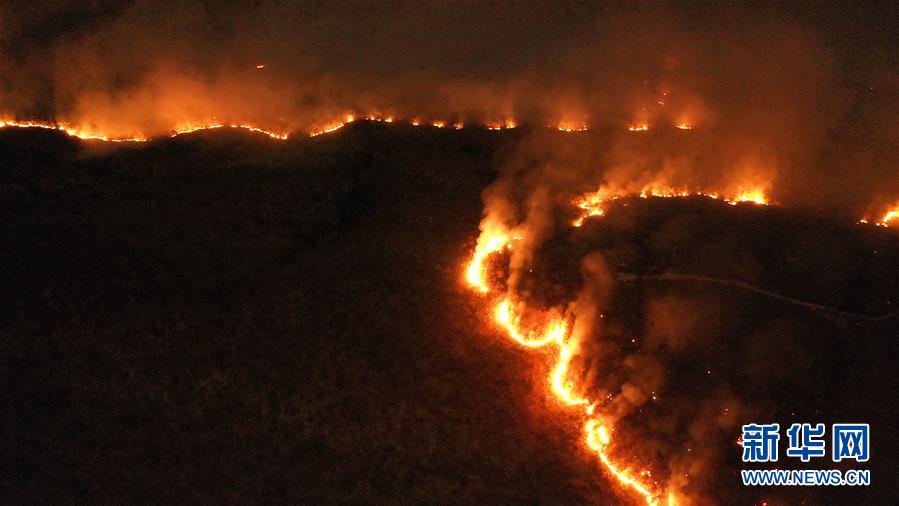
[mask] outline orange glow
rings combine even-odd
[[[899,202],[893,206],[893,209],[888,210],[880,220],[878,225],[886,227],[891,226],[891,223],[899,223]]]
[[[869,215],[859,220],[858,223],[863,224],[870,224],[873,222],[874,225],[880,227],[891,227],[899,224],[899,201],[887,208],[881,218],[878,219]]]
[[[511,129],[517,127],[517,122],[510,119],[506,119],[502,121],[495,121],[487,122],[484,126],[489,130],[494,130]]]
[[[478,240],[475,252],[466,270],[466,280],[473,287],[484,293],[489,291],[486,279],[486,267],[484,263],[489,256],[508,247],[510,239],[506,232],[498,230],[493,230],[489,233],[482,233]]]
[[[569,366],[573,353],[572,345],[565,343],[560,345],[560,350],[559,359],[553,372],[551,382],[553,390],[558,398],[560,398],[568,406],[585,405],[589,403],[588,399],[579,397],[572,392],[574,386],[567,378]]]
[[[241,129],[263,134],[278,140],[284,140],[288,138],[288,133],[284,132],[274,132],[250,125],[240,124],[230,124],[228,125],[216,123],[207,123],[209,124],[189,125],[183,125],[176,128],[171,135],[173,137],[203,130],[208,130],[226,128]]]
[[[567,323],[560,318],[552,318],[541,335],[532,330],[521,330],[521,318],[510,299],[504,299],[496,306],[495,315],[497,321],[515,341],[527,348],[540,348],[551,343],[561,344],[567,333]]]
[[[657,504],[657,497],[644,485],[631,476],[627,471],[623,471],[609,459],[606,450],[612,441],[608,430],[597,418],[591,418],[586,421],[585,429],[587,445],[598,454],[600,460],[606,467],[609,472],[621,483],[632,489],[641,495],[647,505],[653,505]]]
[[[333,132],[355,121],[355,116],[349,114],[344,117],[342,121],[339,121],[328,124],[320,128],[312,130],[309,135],[312,137],[318,136],[324,134]]]
[[[254,67],[257,69],[264,69],[265,67],[265,65],[263,64],[259,64]]]
[[[152,136],[137,133],[123,136],[113,136],[98,128],[91,128],[64,122],[49,122],[29,120],[20,121],[0,118],[0,127],[41,128],[61,131],[71,136],[87,140],[97,140],[113,142],[147,142]],[[264,134],[274,139],[283,140],[290,137],[289,132],[270,129],[263,126],[244,122],[224,123],[214,119],[192,121],[175,125],[167,133],[170,137],[202,130],[225,128],[237,128]],[[321,123],[308,130],[307,134],[313,137],[333,132],[358,120],[392,123],[401,120],[395,116],[375,112],[361,115],[347,114],[341,118]],[[413,126],[430,125],[437,128],[463,129],[466,125],[462,121],[450,122],[442,120],[426,120],[419,117],[402,120]],[[568,120],[564,120],[547,127],[563,132],[583,132],[588,130],[586,123]],[[489,130],[499,130],[519,128],[519,122],[509,117],[499,121],[489,121],[479,125]],[[629,131],[645,131],[649,129],[648,123],[629,126]],[[689,129],[693,127],[685,123],[677,123],[676,128]],[[257,64],[256,69],[264,69],[266,64]],[[158,133],[153,136],[166,136]]]
[[[36,128],[61,131],[70,136],[79,138],[85,140],[95,140],[111,142],[145,142],[149,139],[145,137],[130,137],[114,138],[101,133],[72,125],[64,123],[56,123],[36,121],[18,121],[10,119],[0,119],[0,128],[8,127],[25,128]]]
[[[768,205],[769,201],[762,190],[754,189],[741,191],[736,197],[727,200],[734,205],[743,202],[749,202],[761,205]]]
[[[559,131],[566,132],[578,132],[587,131],[588,129],[587,125],[582,123],[578,123],[571,121],[560,121],[556,127]]]
[[[675,128],[683,130],[691,130],[693,127],[689,124],[685,122],[682,121],[675,124]]]
[[[638,476],[644,477],[650,474],[645,472],[635,474],[613,461],[608,452],[611,445],[611,432],[595,413],[597,403],[575,392],[582,389],[571,378],[570,370],[571,362],[578,348],[576,339],[569,333],[570,325],[568,320],[555,311],[531,311],[524,302],[515,302],[508,295],[500,300],[494,311],[495,321],[510,338],[525,348],[538,349],[549,347],[556,350],[555,363],[549,376],[548,389],[564,406],[579,407],[584,421],[584,435],[586,446],[597,455],[599,462],[619,486],[640,496],[648,506],[658,505],[658,498]],[[466,280],[471,287],[484,294],[490,292],[485,280],[486,274],[485,260],[491,253],[514,247],[514,243],[503,227],[488,222],[483,226],[476,248],[466,267]],[[544,328],[524,328],[523,319],[531,327],[536,320],[546,322]]]
[[[609,202],[630,197],[638,197],[642,198],[659,197],[667,198],[696,196],[714,199],[721,199],[732,205],[736,205],[740,203],[752,203],[760,205],[770,205],[771,203],[764,190],[759,188],[747,189],[741,189],[731,194],[724,194],[717,192],[700,191],[683,188],[679,189],[664,185],[651,184],[645,186],[638,192],[622,190],[611,190],[607,187],[603,186],[596,191],[579,196],[572,203],[582,211],[572,223],[573,227],[580,227],[587,219],[604,215],[606,211],[605,205]]]

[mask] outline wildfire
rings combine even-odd
[[[112,137],[83,128],[64,123],[39,122],[35,121],[20,121],[0,119],[0,127],[37,128],[61,131],[70,136],[85,140],[97,140],[109,142],[147,142],[150,138],[142,136],[122,137]],[[288,138],[288,134],[284,132],[275,132],[251,125],[245,124],[225,124],[210,122],[209,123],[180,125],[171,131],[170,136],[174,137],[202,130],[209,130],[226,128],[241,129],[264,134],[274,139],[283,140]]]
[[[63,122],[21,121],[0,118],[0,127],[41,128],[61,131],[71,136],[87,140],[96,140],[112,142],[145,142],[151,139],[146,135],[113,136],[98,130]],[[275,140],[286,140],[290,132],[273,130],[249,123],[224,123],[214,120],[209,121],[191,122],[185,125],[178,125],[170,130],[169,135],[173,137],[201,130],[228,128],[241,129],[264,134]],[[333,132],[351,123],[360,120],[389,123],[394,123],[399,119],[394,116],[377,113],[370,113],[365,115],[347,114],[341,119],[323,123],[309,130],[308,135],[313,137]],[[430,125],[437,128],[452,128],[458,130],[465,128],[463,121],[449,122],[438,119],[425,120],[420,117],[403,120],[413,126]],[[564,120],[555,125],[547,126],[562,132],[581,132],[589,130],[586,123]],[[479,125],[493,131],[518,128],[519,122],[511,118],[506,118],[500,121],[490,121]],[[649,129],[648,123],[628,126],[629,131],[645,131]],[[680,122],[675,127],[682,129],[693,129],[686,123]],[[255,65],[255,69],[266,69],[266,64]]]
[[[608,452],[611,442],[611,432],[595,413],[597,403],[576,393],[579,388],[569,377],[570,363],[577,349],[577,343],[569,331],[569,323],[565,317],[553,311],[543,313],[529,310],[524,302],[515,303],[508,296],[501,299],[497,305],[494,314],[495,320],[508,336],[525,348],[538,349],[553,346],[557,351],[555,363],[548,380],[550,391],[566,406],[581,408],[584,419],[584,434],[586,446],[597,455],[599,461],[613,478],[624,488],[631,490],[640,496],[648,506],[658,505],[658,498],[638,476],[648,476],[648,472],[634,474],[613,461]],[[474,252],[465,269],[465,279],[471,287],[485,294],[491,290],[486,282],[486,259],[492,254],[514,246],[509,234],[496,226],[487,226],[483,228]],[[525,318],[528,322],[546,321],[541,332],[533,328],[524,329],[522,322]]]
[[[310,136],[314,137],[328,133],[333,132],[355,121],[355,117],[349,114],[344,117],[342,121],[333,122],[322,127],[314,130],[310,132]]]
[[[182,126],[176,129],[170,136],[174,137],[204,130],[209,130],[225,128],[240,129],[263,134],[278,140],[284,140],[288,138],[288,133],[284,132],[276,132],[263,129],[252,125],[240,124],[227,124],[210,123],[208,124]]]
[[[564,132],[578,132],[587,131],[588,129],[587,125],[582,123],[577,123],[570,121],[560,121],[557,126],[557,130]]]
[[[493,130],[512,129],[517,127],[517,122],[511,119],[507,119],[501,122],[489,122],[485,125],[488,130]]]
[[[489,256],[504,249],[510,245],[510,237],[505,231],[495,230],[490,230],[482,233],[478,240],[474,255],[466,270],[466,278],[468,283],[482,292],[486,294],[489,290],[486,279],[486,269],[485,262]]]
[[[715,199],[721,199],[732,205],[736,205],[740,203],[751,203],[759,205],[771,205],[770,201],[763,190],[758,188],[737,191],[731,195],[722,197],[719,192],[692,191],[688,189],[679,189],[662,185],[648,185],[638,192],[613,191],[603,186],[596,191],[579,196],[574,201],[575,206],[582,211],[571,224],[576,227],[580,227],[587,219],[605,215],[605,207],[608,202],[630,197],[648,198],[653,197],[669,198],[694,196]]]
[[[894,221],[899,221],[899,205],[896,205],[895,207],[887,212],[880,221],[881,226],[890,226],[890,222]]]
[[[570,331],[572,321],[558,310],[539,311],[529,308],[525,302],[514,300],[513,295],[508,294],[499,300],[494,311],[495,321],[513,341],[528,349],[555,349],[554,364],[548,379],[548,390],[565,406],[578,408],[583,418],[583,431],[586,447],[596,454],[601,465],[622,488],[639,496],[647,506],[656,506],[661,499],[663,493],[652,489],[656,482],[649,482],[650,471],[636,472],[614,460],[611,453],[613,429],[602,415],[596,412],[599,403],[583,395],[583,389],[570,376],[571,364],[580,344]],[[490,255],[515,247],[515,239],[506,227],[487,221],[482,226],[476,247],[465,269],[465,279],[469,286],[483,294],[489,293],[491,289],[487,282],[487,259]],[[575,204],[583,212],[572,225],[579,226],[590,216],[602,216],[605,212],[604,203],[627,197],[677,197],[700,196],[717,199],[722,197],[719,193],[693,191],[655,184],[645,186],[638,192],[616,191],[604,186],[575,200]],[[760,204],[770,203],[761,188],[740,189],[722,199],[730,203],[749,202]],[[672,491],[665,495],[667,504],[674,506],[678,501]]]
[[[749,202],[761,205],[767,205],[770,203],[762,190],[756,189],[746,190],[739,192],[736,197],[730,199],[726,199],[730,204],[735,205],[742,202]]]
[[[675,128],[683,130],[691,130],[693,127],[689,124],[685,122],[679,122],[675,124]]]
[[[100,133],[88,130],[64,123],[57,123],[33,121],[19,121],[7,119],[0,119],[0,128],[6,127],[29,128],[36,128],[61,131],[70,136],[79,138],[85,140],[95,140],[111,142],[145,142],[149,139],[145,137],[113,138]]]

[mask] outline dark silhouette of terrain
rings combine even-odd
[[[545,363],[508,343],[490,323],[489,309],[461,285],[462,266],[473,245],[482,208],[480,193],[495,177],[496,155],[511,147],[520,133],[450,132],[358,123],[329,136],[280,142],[241,132],[206,132],[131,147],[84,144],[51,131],[0,130],[0,305],[4,412],[0,451],[5,462],[0,495],[8,503],[410,503],[627,504],[629,496],[616,493],[581,444],[578,423],[545,394]],[[894,231],[856,226],[807,213],[700,202],[639,202],[550,242],[544,261],[556,263],[545,285],[568,294],[577,283],[577,258],[596,248],[623,271],[651,274],[670,272],[727,277],[791,297],[863,314],[882,314],[899,304],[899,241]],[[897,320],[870,322],[831,317],[723,287],[654,283],[623,283],[610,316],[621,322],[619,339],[652,323],[643,306],[654,296],[721,299],[725,312],[763,341],[753,363],[768,370],[772,383],[755,384],[756,376],[729,376],[728,382],[771,404],[771,421],[844,421],[871,422],[873,486],[868,489],[775,491],[788,499],[828,493],[834,502],[886,504],[896,493]],[[687,403],[699,383],[688,362],[671,365],[668,397]],[[737,335],[726,335],[703,355],[725,364],[740,347]],[[759,498],[767,491],[745,490],[734,482],[722,482],[719,500]],[[739,469],[737,451],[722,458],[722,465]],[[767,316],[781,328],[760,327]]]

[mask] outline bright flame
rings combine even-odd
[[[693,128],[690,124],[687,123],[682,121],[675,124],[675,128],[683,130],[689,130]]]
[[[769,200],[765,195],[763,190],[755,189],[741,191],[735,198],[728,200],[732,204],[744,202],[749,202],[761,205],[769,205]]]
[[[554,318],[548,323],[544,332],[538,336],[536,332],[532,330],[525,331],[521,329],[521,317],[515,310],[512,302],[508,299],[504,299],[496,306],[495,317],[497,321],[515,341],[527,348],[540,348],[552,343],[557,343],[561,344],[567,332],[567,323],[560,318]]]
[[[515,303],[508,295],[499,301],[494,312],[495,320],[508,336],[525,348],[536,349],[553,345],[558,351],[549,380],[549,389],[562,404],[572,407],[580,407],[585,418],[584,433],[587,446],[593,451],[609,474],[624,488],[632,490],[641,496],[647,505],[655,506],[658,500],[648,487],[631,473],[612,461],[607,451],[611,443],[611,436],[609,431],[594,414],[598,403],[574,393],[579,387],[569,377],[570,365],[578,345],[569,332],[569,322],[562,316],[554,312],[528,314],[527,321],[547,321],[542,331],[533,328],[523,328],[523,315],[529,311],[525,302]],[[483,293],[489,292],[485,261],[490,254],[514,246],[509,234],[501,227],[482,225],[482,231],[478,243],[466,269],[466,279],[471,287]],[[646,471],[638,476],[649,475]]]
[[[608,430],[597,418],[589,418],[585,425],[585,429],[587,445],[597,454],[600,460],[606,467],[609,472],[621,483],[632,489],[641,495],[645,501],[647,505],[657,505],[657,497],[644,485],[631,476],[629,473],[618,468],[609,458],[606,451],[611,442],[611,438]]]
[[[86,140],[97,140],[111,142],[145,142],[149,139],[145,137],[132,137],[114,138],[95,131],[91,131],[83,128],[64,123],[57,123],[34,121],[19,121],[8,119],[0,119],[0,128],[6,127],[29,128],[37,128],[61,131],[70,136]]]
[[[722,197],[722,193],[691,190],[685,188],[679,189],[664,185],[652,184],[644,187],[639,192],[622,190],[614,191],[605,186],[601,186],[597,191],[581,195],[574,200],[574,205],[582,211],[571,224],[576,227],[580,227],[587,219],[604,215],[606,211],[606,204],[613,201],[630,197],[648,198],[653,197],[669,198],[694,196],[715,199],[721,199],[732,205],[740,203],[752,203],[760,205],[770,205],[771,203],[764,190],[759,188],[740,190],[732,194]]]
[[[493,130],[512,129],[517,127],[517,122],[511,119],[507,119],[501,122],[497,121],[486,122],[485,127],[489,130]]]
[[[583,123],[578,123],[571,121],[560,121],[556,127],[559,131],[566,132],[578,132],[587,131],[588,129],[587,125]]]
[[[628,128],[629,131],[636,132],[648,131],[649,129],[649,125],[645,123],[641,123],[641,124],[630,125]]]
[[[552,374],[551,384],[554,392],[564,403],[570,406],[590,404],[588,399],[576,396],[573,392],[574,386],[567,378],[568,371],[573,352],[573,346],[568,343],[560,344],[560,350],[559,359],[555,368]]]
[[[489,291],[486,278],[487,277],[485,262],[488,257],[494,253],[498,252],[505,248],[509,245],[510,238],[505,232],[493,231],[489,233],[482,233],[478,240],[478,243],[472,258],[466,270],[466,279],[470,285],[484,293]]]
[[[112,142],[146,142],[151,138],[145,135],[113,136],[98,130],[63,122],[48,122],[31,120],[23,121],[0,118],[0,127],[38,128],[62,131],[68,135],[86,140],[98,140]],[[176,136],[202,130],[225,128],[237,128],[264,134],[274,139],[283,140],[289,138],[289,132],[272,130],[253,124],[240,122],[227,124],[214,120],[192,121],[174,126],[169,132],[168,136]],[[359,119],[387,123],[397,122],[397,117],[378,113],[370,113],[363,115],[347,114],[341,119],[323,123],[310,129],[307,135],[314,137],[335,131]],[[426,121],[417,116],[407,122],[414,126],[429,124],[437,128],[451,127],[458,130],[463,129],[466,125],[461,121],[451,123],[441,120]],[[489,130],[513,129],[519,126],[517,120],[506,118],[501,121],[491,121],[481,125]],[[566,132],[578,132],[587,130],[587,125],[570,122],[560,122],[557,127],[551,127]],[[266,64],[257,64],[255,69],[264,69]]]
[[[558,352],[549,379],[549,389],[563,405],[583,408],[585,443],[596,455],[608,473],[623,487],[639,495],[648,506],[657,506],[661,496],[650,490],[650,486],[641,479],[651,475],[648,471],[635,473],[614,462],[608,451],[612,443],[611,431],[595,412],[599,403],[577,393],[581,389],[570,377],[571,362],[578,348],[578,343],[569,333],[569,321],[555,312],[530,312],[524,302],[515,302],[507,295],[499,301],[494,312],[495,320],[507,335],[523,347],[534,349],[554,345]],[[659,184],[650,184],[637,191],[613,190],[605,186],[577,198],[574,203],[582,212],[572,225],[579,226],[589,217],[604,215],[606,202],[628,197],[680,197],[699,196],[716,199],[722,198],[720,193],[681,189]],[[507,228],[488,223],[483,225],[476,248],[466,268],[466,280],[471,287],[483,293],[488,293],[486,260],[491,254],[515,246]],[[742,189],[722,197],[728,203],[750,202],[764,205],[769,203],[762,186]],[[535,328],[523,328],[523,319],[530,325],[535,321],[547,321],[545,328],[540,332]],[[672,492],[666,495],[668,505],[677,505],[677,500]]]
[[[274,132],[250,125],[242,124],[231,124],[227,125],[218,123],[207,123],[209,124],[190,125],[180,126],[173,131],[171,137],[179,136],[203,130],[221,129],[226,127],[234,129],[241,129],[263,134],[278,140],[284,140],[288,138],[288,133],[284,132]]]
[[[893,208],[886,212],[887,213],[883,216],[878,224],[885,227],[890,226],[890,222],[899,222],[899,203],[896,203]]]

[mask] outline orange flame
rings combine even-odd
[[[494,314],[496,322],[504,329],[507,335],[523,347],[533,349],[543,348],[551,344],[556,346],[558,354],[549,379],[549,390],[566,406],[582,407],[585,420],[584,431],[586,446],[595,453],[606,470],[621,486],[638,494],[648,506],[655,506],[658,502],[657,496],[650,491],[648,486],[612,460],[607,451],[611,443],[610,433],[594,414],[597,403],[573,392],[579,388],[569,377],[570,364],[578,345],[569,333],[569,323],[564,317],[550,312],[541,319],[549,320],[542,332],[531,329],[522,329],[522,314],[528,309],[523,302],[515,303],[508,297],[503,297],[497,305]],[[490,254],[512,246],[508,234],[496,231],[496,227],[484,227],[475,250],[466,268],[466,280],[471,287],[483,293],[489,293],[489,288],[485,281],[485,260]],[[644,476],[649,473],[640,473]]]
[[[487,122],[484,126],[489,130],[493,130],[512,129],[517,127],[517,122],[511,119],[506,119],[502,121],[495,121]]]
[[[885,227],[891,226],[891,222],[895,222],[899,223],[899,202],[886,212],[877,224],[877,225]]]
[[[505,232],[496,231],[492,231],[488,233],[482,233],[478,240],[478,243],[472,259],[469,263],[466,272],[466,278],[468,283],[482,292],[486,294],[489,290],[486,279],[486,267],[484,264],[487,258],[492,254],[500,251],[508,246],[510,238]]]
[[[558,123],[556,127],[559,131],[566,132],[580,132],[587,131],[588,129],[587,125],[583,123],[579,123],[572,121],[563,120]]]
[[[116,137],[99,130],[62,122],[22,121],[0,118],[0,127],[42,128],[62,131],[71,136],[87,140],[98,140],[112,142],[147,142],[151,137],[144,135],[135,135]],[[267,135],[274,139],[283,140],[289,137],[289,132],[273,130],[249,123],[242,122],[226,124],[214,120],[210,121],[189,122],[187,126],[179,125],[171,129],[171,136],[181,135],[199,130],[214,129],[226,127],[243,129]],[[333,132],[359,119],[388,123],[397,122],[397,117],[376,113],[358,116],[350,113],[341,119],[323,123],[309,130],[308,135],[313,137]],[[417,116],[407,122],[414,126],[428,124],[437,128],[451,127],[455,129],[462,129],[466,126],[460,121],[449,123],[443,120],[426,121]],[[581,132],[589,130],[586,123],[564,120],[553,126],[547,126],[562,132]],[[480,125],[490,130],[516,129],[520,125],[515,119],[507,118],[500,121],[489,121]],[[649,124],[630,125],[629,131],[645,131],[649,129]],[[677,124],[676,128],[689,129],[693,127],[683,122]],[[266,69],[266,64],[255,65],[255,69]]]
[[[720,193],[716,192],[697,191],[686,189],[677,189],[669,186],[652,184],[646,186],[638,192],[618,191],[611,190],[604,186],[600,187],[597,191],[581,195],[574,200],[574,205],[582,211],[571,224],[576,227],[580,227],[587,219],[605,215],[605,207],[608,202],[630,197],[638,197],[642,198],[659,197],[666,198],[695,196],[716,199],[721,199],[732,205],[736,205],[740,203],[752,203],[760,205],[770,205],[771,202],[762,188],[743,189],[722,198]]]
[[[562,404],[571,407],[580,407],[585,421],[583,427],[586,446],[597,455],[599,461],[620,486],[638,495],[649,506],[657,505],[661,496],[650,489],[650,485],[640,478],[651,475],[648,471],[636,473],[615,462],[608,451],[612,444],[611,431],[605,421],[595,413],[598,403],[578,393],[581,388],[570,377],[571,362],[578,349],[578,342],[569,332],[569,320],[553,311],[543,313],[530,311],[524,302],[516,302],[508,295],[499,300],[494,312],[494,319],[510,338],[525,348],[536,349],[554,345],[557,350],[554,366],[549,376],[549,389]],[[583,211],[572,225],[579,226],[590,216],[603,216],[606,202],[627,197],[676,197],[699,196],[716,199],[721,198],[719,193],[678,189],[664,185],[645,185],[639,192],[614,191],[602,185],[597,191],[583,195],[573,202]],[[471,287],[485,294],[491,292],[487,279],[486,259],[492,254],[515,246],[507,228],[488,222],[484,224],[475,249],[465,269],[465,279]],[[762,187],[738,190],[722,199],[729,203],[749,202],[757,204],[770,204]],[[542,330],[523,327],[522,320],[547,322]],[[668,504],[674,506],[677,502],[674,492],[666,495]]]

